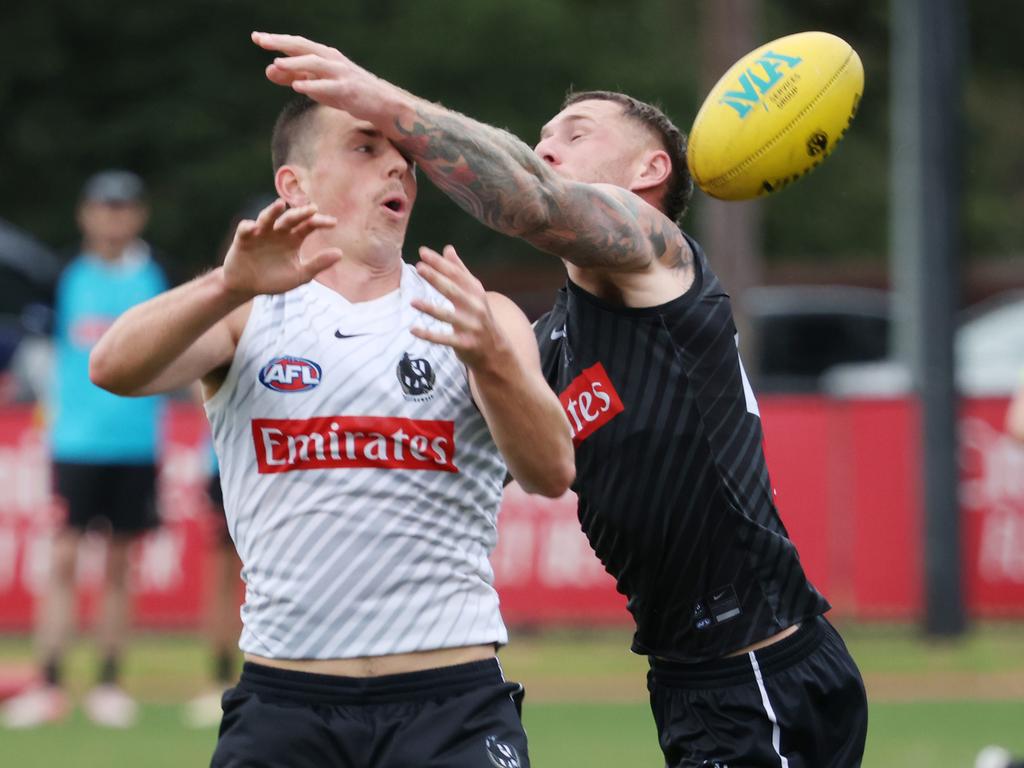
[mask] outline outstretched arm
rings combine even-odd
[[[451,325],[451,334],[414,327],[413,334],[422,339],[452,347],[467,367],[473,396],[484,417],[512,475],[527,492],[558,498],[567,490],[575,476],[574,455],[569,422],[557,398],[543,378],[536,341],[528,321],[520,309],[505,296],[487,292],[461,261],[452,246],[447,246],[442,255],[426,248],[420,249],[419,273],[452,303],[450,308],[414,299],[413,306],[431,317]]]
[[[119,395],[138,396],[177,389],[205,376],[231,361],[248,311],[250,298],[261,293],[281,293],[306,282],[341,258],[340,250],[330,248],[305,261],[299,259],[298,248],[307,235],[316,229],[334,226],[334,218],[316,213],[314,205],[287,211],[280,199],[263,210],[256,221],[241,221],[223,266],[134,307],[122,314],[100,339],[90,356],[90,377],[95,384]]]
[[[267,67],[267,78],[321,102],[370,121],[417,163],[433,182],[467,212],[496,231],[526,239],[539,248],[579,266],[628,271],[645,270],[656,258],[671,267],[688,253],[678,228],[663,214],[627,190],[608,185],[578,183],[560,177],[526,144],[507,132],[479,122],[419,98],[375,76],[351,62],[337,50],[299,37],[253,32],[253,40],[262,47],[286,54]]]

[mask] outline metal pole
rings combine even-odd
[[[960,0],[895,0],[892,9],[894,65],[893,73],[892,218],[892,260],[895,285],[896,350],[909,365],[920,401],[925,583],[925,628],[928,635],[947,636],[962,634],[966,625],[963,597],[953,346],[955,317],[959,304],[959,255],[961,248],[961,72],[965,14]]]
[[[733,310],[745,366],[755,381],[759,373],[757,342],[742,303],[743,296],[748,288],[761,282],[763,258],[761,244],[762,214],[760,202],[725,202],[698,195],[696,214],[701,240],[712,266],[733,299]],[[699,92],[704,95],[735,61],[764,41],[758,38],[762,6],[761,0],[704,0],[699,6],[699,26],[702,41]]]

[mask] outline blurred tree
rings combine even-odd
[[[568,88],[619,88],[661,104],[685,129],[699,106],[696,4],[667,0],[447,0],[433,4],[406,0],[308,0],[288,5],[240,0],[179,0],[173,3],[129,3],[117,0],[40,0],[3,4],[0,19],[6,38],[0,69],[0,214],[55,246],[69,245],[75,236],[73,209],[82,179],[101,166],[129,167],[147,177],[155,206],[150,238],[194,271],[213,260],[226,224],[242,200],[271,188],[268,142],[272,121],[286,95],[262,77],[269,57],[248,42],[253,28],[302,34],[336,45],[371,70],[422,95],[514,132],[531,143]],[[803,259],[841,264],[865,258],[885,268],[887,113],[887,3],[846,0],[791,0],[765,4],[764,39],[816,27],[845,36],[862,54],[868,78],[864,102],[853,129],[823,169],[764,204],[765,253],[769,265]],[[968,240],[978,252],[1019,252],[1024,238],[1022,154],[1013,152],[1024,87],[1017,35],[1024,6],[1004,1],[971,5],[974,62],[969,85]],[[506,281],[560,274],[554,261],[478,226],[424,181],[409,244],[454,242],[469,261]]]

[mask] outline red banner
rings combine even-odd
[[[840,401],[814,397],[773,397],[760,400],[769,466],[783,520],[798,546],[806,571],[840,613],[860,617],[914,617],[921,611],[923,567],[916,410],[908,401]],[[504,614],[510,624],[629,622],[623,602],[580,531],[572,494],[555,501],[527,495],[514,485],[507,489],[499,523],[499,544],[492,558]],[[1024,450],[1002,431],[1005,399],[965,401],[960,420],[962,480],[961,489],[965,593],[972,616],[1024,616]],[[165,525],[139,542],[134,561],[135,614],[139,624],[152,627],[197,626],[202,618],[206,552],[213,543],[213,527],[204,494],[208,461],[205,418],[200,410],[183,405],[171,411],[160,477],[160,508]],[[34,598],[41,592],[47,573],[50,538],[58,512],[50,500],[49,458],[30,409],[0,409],[0,572],[0,628],[23,629],[30,627]],[[94,612],[103,572],[103,542],[95,537],[84,542],[78,569],[82,613],[87,619]]]

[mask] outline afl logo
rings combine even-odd
[[[416,401],[428,400],[433,397],[433,389],[435,382],[435,374],[429,362],[423,358],[410,358],[408,353],[404,353],[396,368],[396,374],[406,399]]]
[[[274,391],[281,392],[301,392],[311,390],[320,384],[322,377],[322,368],[316,363],[307,359],[296,357],[283,356],[272,359],[259,372],[259,380],[262,385]]]

